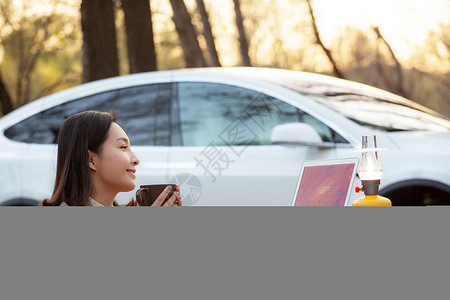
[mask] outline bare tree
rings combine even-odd
[[[212,28],[210,23],[208,13],[205,7],[204,2],[203,0],[196,0],[197,5],[197,9],[201,16],[203,27],[203,35],[205,38],[206,43],[209,55],[210,61],[211,66],[220,67],[221,65],[217,52],[214,37],[212,32]]]
[[[2,115],[5,115],[13,110],[13,105],[10,97],[5,85],[4,84],[0,73],[0,99],[1,111]]]
[[[27,49],[27,43],[25,34],[22,30],[17,31],[18,43],[18,66],[16,78],[16,84],[15,89],[17,106],[21,106],[29,101],[30,95],[31,75],[42,52],[44,47],[44,44],[50,37],[47,26],[49,18],[42,18],[42,19],[37,26],[36,33],[33,38],[34,45],[31,49]]]
[[[81,24],[83,35],[83,53],[82,57],[83,69],[83,82],[87,82],[119,75],[118,55],[116,41],[115,17],[114,12],[114,2],[111,0],[82,0],[81,5]]]
[[[130,73],[134,73],[150,71],[155,71],[157,68],[157,64],[152,22],[152,18],[149,0],[122,0],[122,6],[124,13],[128,54],[130,69]]]
[[[249,50],[248,41],[245,33],[245,29],[241,10],[240,1],[238,0],[233,0],[235,9],[236,23],[238,31],[240,48],[242,63],[243,66],[251,66],[251,63],[249,55]]]
[[[330,62],[333,68],[333,71],[336,76],[340,78],[345,78],[345,77],[338,67],[336,62],[333,57],[331,51],[323,44],[319,31],[317,27],[316,21],[313,9],[311,4],[311,0],[306,0],[306,2],[308,6],[312,24],[316,41],[316,43],[320,46]]]
[[[20,12],[13,4],[12,0],[5,0],[0,3],[0,45],[7,59],[8,73],[3,73],[2,81],[6,89],[13,108],[19,107],[38,97],[43,93],[47,94],[53,92],[59,85],[66,84],[70,81],[68,73],[72,72],[73,62],[77,59],[77,55],[60,52],[69,49],[68,44],[76,40],[76,28],[71,30],[65,29],[63,25],[74,19],[58,12],[56,5],[52,5],[52,10],[44,15],[28,15],[31,5],[24,2]],[[61,73],[53,72],[47,77],[42,69],[55,67],[54,71],[65,70]],[[45,68],[38,69],[37,65],[45,59]],[[50,3],[55,4],[58,0],[54,0]],[[77,84],[80,79],[76,78]],[[63,74],[68,76],[57,76]]]
[[[4,24],[13,30],[10,38],[15,40],[14,50],[15,49],[17,56],[17,71],[15,81],[15,86],[14,90],[17,107],[22,105],[29,101],[30,95],[31,75],[43,50],[45,42],[49,39],[50,35],[48,30],[49,16],[45,16],[35,22],[33,36],[30,38],[25,29],[21,24],[16,24],[11,20],[11,16],[14,14],[11,10],[11,2],[6,2],[1,5],[1,11]],[[12,105],[12,101],[8,93],[8,97]],[[7,92],[5,87],[3,92]]]
[[[197,38],[197,34],[194,26],[191,21],[191,17],[187,9],[183,0],[170,0],[173,12],[173,20],[175,24],[176,29],[179,36],[180,43],[183,50],[184,57],[187,68],[196,67],[206,67],[205,60]]]
[[[24,45],[21,47],[19,47],[20,55],[19,54],[20,60],[19,71],[17,75],[17,85],[18,105],[20,106],[24,104],[29,101],[30,97],[31,89],[31,76],[33,69],[34,69],[39,58],[44,49],[44,43],[51,37],[50,33],[48,29],[48,25],[50,21],[50,17],[44,17],[39,21],[39,25],[37,26],[37,30],[42,32],[40,41],[37,37],[35,50],[32,52],[28,59],[24,59],[24,51],[26,51]],[[22,35],[20,41],[20,42],[24,42]],[[36,36],[40,36],[37,33]]]
[[[377,36],[377,39],[381,41],[387,48],[389,52],[391,57],[395,64],[396,81],[392,81],[391,76],[390,76],[384,72],[381,65],[377,62],[377,69],[388,87],[389,87],[389,90],[402,96],[409,98],[410,96],[404,87],[404,78],[403,74],[402,67],[393,50],[388,43],[384,38],[381,33],[378,27],[374,27],[373,29]]]

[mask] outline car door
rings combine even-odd
[[[26,198],[31,197],[38,200],[51,196],[56,170],[56,162],[57,148],[55,144],[59,128],[64,119],[73,114],[86,110],[113,111],[117,114],[117,122],[125,131],[129,137],[133,150],[140,160],[140,164],[137,168],[136,185],[167,181],[167,165],[170,127],[169,120],[171,89],[171,83],[160,83],[115,89],[68,101],[37,113],[12,127],[5,132],[10,139],[30,145],[23,156],[20,166],[22,175],[21,192]],[[117,198],[119,203],[126,203],[133,197],[134,191],[126,193],[120,193]]]
[[[272,145],[270,141],[271,130],[277,125],[295,122],[307,122],[317,130],[319,134],[325,138],[331,134],[331,130],[321,122],[288,103],[253,90],[232,85],[208,82],[179,82],[174,86],[176,96],[172,118],[172,131],[177,140],[173,140],[169,156],[169,176],[172,182],[180,184],[184,205],[257,205],[267,206],[276,205],[291,205],[296,184],[303,162],[307,159],[323,159],[336,157],[334,149],[320,149],[316,147],[284,145]]]

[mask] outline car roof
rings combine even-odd
[[[222,67],[218,68],[196,68],[149,72],[140,73],[125,75],[89,82],[43,97],[17,109],[3,117],[0,126],[4,128],[13,124],[19,118],[27,117],[40,110],[44,110],[53,106],[69,101],[76,98],[80,98],[112,89],[117,89],[152,83],[179,81],[199,81],[197,80],[235,84],[244,87],[254,88],[258,85],[267,92],[278,91],[284,90],[285,95],[289,89],[292,94],[294,90],[301,91],[310,92],[316,89],[338,89],[348,91],[351,89],[355,89],[359,91],[369,89],[364,93],[370,93],[377,89],[353,82],[319,74],[281,69],[271,68],[249,67]],[[309,102],[313,106],[324,106],[311,99],[305,99],[303,100]],[[289,97],[288,101],[293,101],[293,97]],[[266,84],[260,85],[263,80]],[[379,90],[378,92],[382,93],[385,91]],[[306,112],[313,113],[307,109]]]
[[[353,123],[320,103],[302,95],[281,83],[287,81],[302,83],[306,86],[313,86],[317,84],[341,85],[346,84],[345,80],[333,82],[335,78],[317,74],[304,72],[270,68],[244,67],[228,67],[224,68],[195,68],[148,72],[125,75],[104,79],[82,84],[41,98],[19,108],[0,119],[0,130],[13,125],[19,120],[27,118],[36,113],[75,99],[84,97],[110,90],[155,83],[162,83],[184,81],[192,81],[213,82],[227,84],[232,84],[246,88],[246,87],[270,94],[282,95],[282,100],[292,104],[301,105],[302,110],[317,118],[329,126],[330,116],[334,115],[340,122]],[[340,125],[335,124],[335,129],[345,137]],[[353,138],[345,136],[349,140]]]
[[[23,106],[18,108],[1,118],[2,123],[9,123],[8,119],[15,119],[23,115],[27,115],[38,110],[45,109],[65,102],[75,98],[81,98],[90,95],[106,91],[112,88],[117,89],[152,83],[165,82],[171,82],[174,78],[186,80],[200,78],[204,80],[218,81],[231,80],[234,82],[259,82],[262,80],[270,82],[269,78],[276,72],[288,74],[288,70],[284,70],[265,68],[241,67],[229,67],[227,68],[196,68],[146,72],[124,75],[103,79],[81,84],[37,99]],[[265,76],[260,75],[265,73]]]

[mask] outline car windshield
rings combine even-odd
[[[288,76],[281,76],[287,74],[277,74],[277,76],[265,77],[265,79],[298,92],[315,100],[336,111],[355,122],[361,125],[385,131],[432,131],[437,132],[450,131],[450,120],[443,116],[412,101],[379,89],[364,85],[352,82],[313,74],[309,77],[305,75],[294,75],[290,72]]]

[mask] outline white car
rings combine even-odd
[[[0,119],[0,205],[35,205],[38,201],[51,196],[56,168],[56,137],[60,125],[67,116],[86,110],[116,111],[118,122],[130,137],[133,149],[141,162],[137,169],[137,185],[170,182],[180,184],[184,205],[211,206],[291,206],[302,165],[305,161],[359,156],[353,150],[360,149],[362,135],[377,135],[378,146],[390,150],[379,153],[383,174],[379,194],[389,197],[394,205],[450,205],[450,120],[411,101],[384,91],[364,85],[321,75],[286,70],[257,68],[209,68],[152,72],[129,75],[92,82],[62,91],[35,101],[14,111]],[[129,201],[135,195],[135,191],[118,194],[120,204]],[[362,196],[352,193],[352,199]]]

